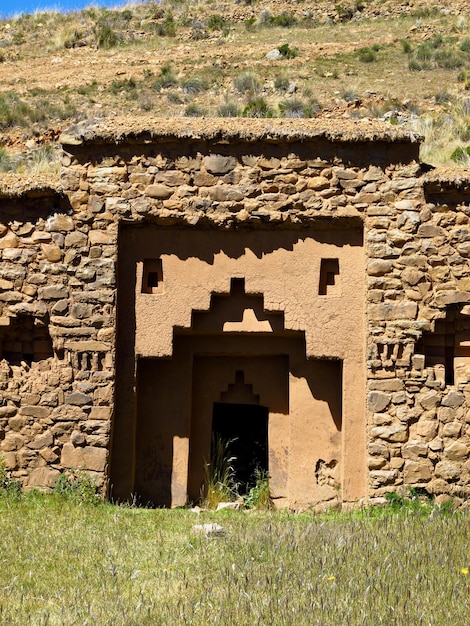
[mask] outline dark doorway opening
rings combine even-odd
[[[255,483],[255,470],[259,470],[266,474],[268,470],[268,408],[260,405],[227,403],[214,403],[212,425],[213,439],[218,438],[229,443],[228,451],[233,460],[232,464],[235,472],[235,479],[240,494],[246,494]]]

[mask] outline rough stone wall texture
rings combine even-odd
[[[113,394],[114,276],[115,238],[108,232],[97,242],[87,222],[72,213],[67,199],[56,194],[33,193],[22,198],[2,201],[0,210],[2,217],[0,248],[1,252],[0,277],[0,335],[2,350],[0,385],[2,405],[0,409],[0,450],[5,459],[7,469],[26,486],[52,487],[62,469],[85,467],[103,486],[108,455],[110,420]]]
[[[470,493],[470,384],[463,374],[450,382],[442,372],[442,363],[428,367],[418,343],[453,311],[466,334],[465,317],[470,299],[470,243],[468,181],[449,176],[440,180],[417,162],[417,145],[403,138],[339,138],[237,139],[200,138],[196,137],[119,138],[119,142],[74,136],[65,139],[61,195],[51,192],[0,201],[0,335],[13,344],[23,326],[36,346],[4,347],[0,371],[0,449],[11,472],[27,485],[50,486],[64,468],[83,467],[106,485],[114,395],[116,266],[119,224],[155,224],[163,227],[239,229],[241,238],[245,229],[319,227],[363,223],[368,274],[364,278],[367,386],[364,402],[367,420],[368,487],[363,496],[377,498],[405,486],[421,486],[442,499],[450,495],[462,499]]]

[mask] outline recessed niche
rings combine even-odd
[[[320,272],[319,289],[319,295],[337,296],[341,294],[339,268],[339,260],[336,258],[326,258],[321,260]]]
[[[147,259],[143,261],[142,282],[141,292],[148,294],[159,294],[163,293],[163,275],[162,262],[160,258],[156,259]]]
[[[53,356],[53,348],[48,326],[46,323],[27,315],[21,315],[10,319],[10,325],[0,328],[0,358],[6,359],[10,365],[19,365],[23,362],[31,366],[32,362],[37,362]]]
[[[415,346],[415,354],[425,354],[425,367],[430,367],[434,369],[437,378],[443,373],[444,380],[447,385],[457,385],[470,382],[470,317],[459,312],[458,307],[450,307],[446,310],[446,318],[436,320],[433,331],[424,333]]]

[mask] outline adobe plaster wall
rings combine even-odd
[[[166,428],[164,454],[168,504],[182,503],[198,472],[189,471],[194,423],[200,418],[207,433],[207,409],[197,409],[198,372],[207,371],[204,396],[218,403],[221,391],[213,381],[219,374],[232,383],[235,354],[246,341],[244,369],[258,356],[288,355],[290,364],[305,340],[304,369],[312,368],[314,380],[323,374],[314,371],[326,357],[342,365],[342,429],[335,427],[334,411],[326,405],[294,409],[319,398],[308,384],[308,372],[296,375],[292,364],[288,369],[289,411],[273,409],[270,418],[273,483],[281,503],[295,507],[379,497],[406,486],[420,486],[440,498],[466,498],[470,489],[470,389],[466,367],[470,281],[469,179],[449,172],[428,172],[417,163],[417,139],[381,128],[349,127],[326,132],[308,124],[263,127],[260,122],[226,131],[185,121],[183,130],[175,123],[158,123],[153,131],[108,133],[99,127],[78,129],[65,139],[61,190],[27,190],[2,197],[0,204],[0,336],[4,358],[1,362],[0,448],[9,470],[27,486],[50,487],[63,469],[84,467],[117,497],[129,497],[138,485],[146,497],[138,455],[147,439]],[[262,298],[263,317],[254,305],[241,319],[225,319],[213,297],[230,295],[232,278],[245,278],[245,295]],[[144,265],[149,258],[162,260],[163,293],[141,293]],[[318,293],[322,259],[338,259],[339,279],[326,296]],[[156,421],[144,417],[154,403],[168,411],[168,419]],[[447,343],[446,363],[431,353],[439,342]],[[260,389],[264,377],[258,372],[245,382]],[[449,373],[452,358],[458,358],[459,372],[452,381]],[[333,451],[340,469],[328,473]],[[326,382],[335,390],[337,374],[331,373]],[[216,358],[231,357],[223,367]]]

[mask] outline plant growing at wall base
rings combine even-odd
[[[20,498],[22,492],[21,483],[17,480],[11,477],[9,472],[6,467],[6,463],[4,457],[0,455],[0,496],[6,496],[10,498],[16,499]]]
[[[259,468],[256,468],[254,473],[255,485],[249,491],[244,500],[245,507],[266,510],[273,510],[273,504],[271,496],[269,481],[270,478],[268,473]]]
[[[203,504],[208,508],[215,508],[219,502],[234,500],[238,495],[233,463],[236,459],[230,452],[230,446],[233,440],[225,440],[213,433],[211,445],[211,453],[210,462],[206,462],[204,468],[204,491]]]
[[[70,469],[60,475],[54,486],[53,492],[65,499],[77,502],[96,504],[101,501],[95,481],[83,470]]]

